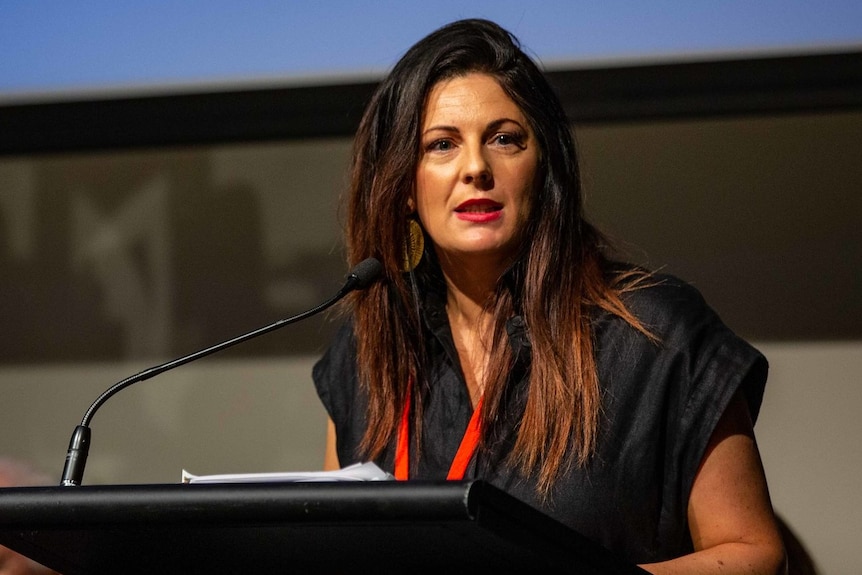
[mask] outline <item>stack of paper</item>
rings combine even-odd
[[[190,473],[185,470],[182,471],[182,483],[247,483],[270,482],[324,482],[347,481],[370,481],[391,480],[395,478],[390,474],[385,472],[372,462],[354,464],[334,471],[296,472],[254,473],[242,474],[228,474],[197,476]]]

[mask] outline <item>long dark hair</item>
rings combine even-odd
[[[355,139],[346,233],[350,264],[374,255],[384,263],[385,280],[353,297],[351,304],[354,319],[359,377],[369,396],[368,426],[362,445],[365,457],[380,455],[392,439],[412,381],[423,383],[423,339],[415,285],[426,285],[441,273],[430,252],[412,278],[401,270],[407,227],[408,199],[414,190],[423,109],[429,92],[440,81],[476,72],[492,76],[526,115],[540,148],[539,183],[532,205],[542,207],[531,211],[523,235],[522,249],[485,307],[494,318],[489,375],[485,383],[482,418],[485,431],[503,408],[506,383],[514,361],[504,326],[514,314],[522,315],[527,327],[532,354],[527,402],[509,463],[526,474],[537,473],[539,489],[545,492],[564,468],[573,463],[584,464],[594,450],[599,426],[600,396],[590,326],[590,312],[603,308],[644,331],[620,300],[620,293],[632,285],[631,277],[609,275],[602,235],[584,219],[577,155],[569,121],[556,95],[538,66],[525,54],[512,34],[490,21],[473,19],[455,22],[437,30],[410,48],[379,86],[368,105]],[[413,394],[414,410],[421,415],[421,393]]]

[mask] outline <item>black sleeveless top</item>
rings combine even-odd
[[[529,339],[520,316],[508,322],[509,339],[518,360],[512,376],[504,431],[490,447],[477,452],[464,478],[482,478],[567,525],[634,564],[665,560],[693,551],[687,524],[688,498],[696,472],[714,428],[735,392],[741,389],[754,421],[757,417],[767,376],[767,362],[759,352],[729,330],[694,288],[670,276],[655,276],[655,284],[624,295],[626,306],[660,342],[653,343],[618,317],[602,313],[593,319],[595,350],[602,396],[601,425],[596,453],[585,468],[576,467],[559,477],[549,497],[538,497],[534,477],[523,477],[503,464],[514,440],[526,390],[530,356]],[[428,297],[424,310],[431,364],[428,378],[432,385],[424,402],[422,460],[411,462],[410,479],[444,479],[473,411],[452,339],[442,297]],[[357,448],[365,430],[366,397],[357,382],[353,330],[349,323],[341,328],[327,352],[313,368],[313,378],[320,398],[336,426],[338,458],[342,466],[358,461]],[[375,462],[388,472],[394,468],[394,444]]]

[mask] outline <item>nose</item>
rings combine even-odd
[[[472,184],[483,190],[491,189],[493,182],[493,178],[491,166],[486,157],[482,145],[476,146],[465,146],[465,150],[463,156],[464,160],[462,181],[466,184]]]

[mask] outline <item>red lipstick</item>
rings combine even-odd
[[[503,205],[489,199],[470,199],[458,205],[455,209],[457,218],[466,221],[478,223],[485,223],[497,220],[502,216]]]

